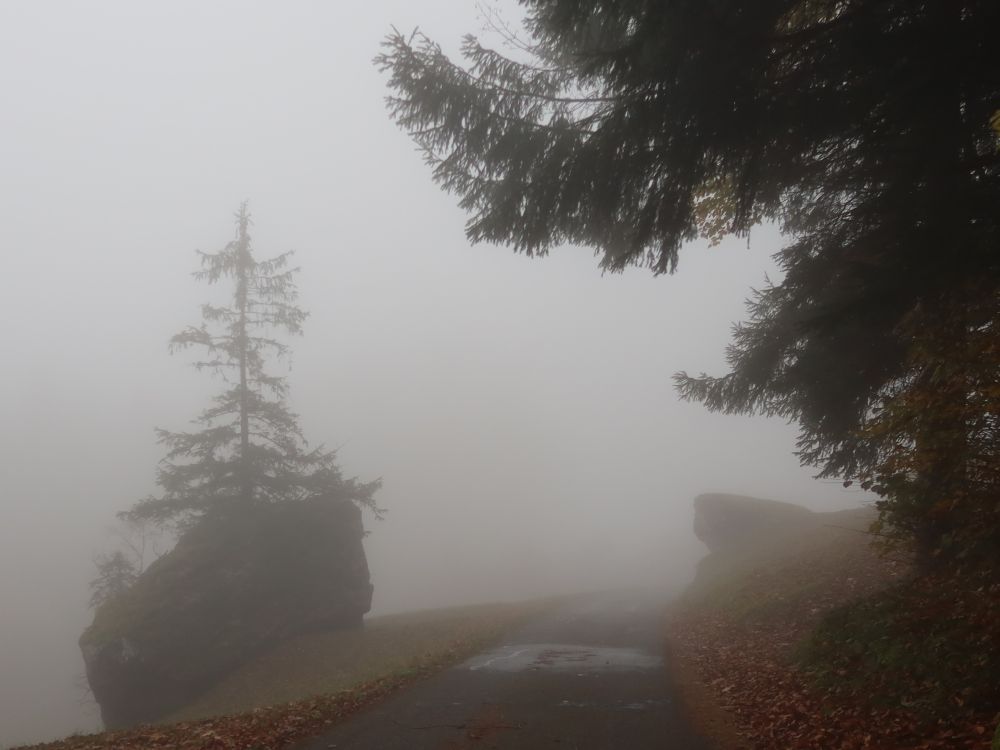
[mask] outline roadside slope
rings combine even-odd
[[[990,710],[960,710],[938,714],[912,702],[914,695],[927,693],[928,685],[914,683],[908,673],[892,671],[896,663],[909,665],[912,655],[925,655],[944,669],[949,657],[918,628],[909,641],[898,632],[899,622],[868,622],[882,629],[865,633],[857,622],[842,623],[844,615],[905,596],[910,607],[924,606],[914,599],[910,567],[906,561],[878,556],[865,530],[874,516],[866,509],[824,515],[738,495],[698,498],[699,533],[711,549],[683,600],[674,608],[667,634],[677,666],[688,686],[689,705],[711,732],[713,723],[724,728],[714,732],[719,748],[728,749],[896,748],[989,748],[993,727]],[[745,521],[755,515],[743,535],[715,533],[724,519]],[[939,605],[958,594],[943,584],[935,586]],[[862,655],[869,660],[886,680],[861,670]],[[947,612],[938,611],[927,621],[953,623]],[[844,653],[855,653],[859,658],[844,662]],[[966,647],[965,658],[975,655]],[[902,687],[914,688],[907,696]]]
[[[310,634],[293,639],[241,668],[165,722],[129,730],[74,736],[60,741],[30,746],[35,750],[134,750],[159,748],[177,750],[238,750],[257,748],[277,750],[309,738],[409,684],[464,659],[497,641],[508,631],[555,606],[556,601],[543,600],[520,603],[484,605],[426,611],[372,618],[360,630]]]

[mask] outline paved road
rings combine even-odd
[[[707,750],[707,745],[697,738],[680,713],[662,658],[662,601],[632,592],[594,596],[578,600],[512,633],[501,645],[409,688],[302,746],[301,750],[536,750],[644,750],[652,747],[667,750]]]

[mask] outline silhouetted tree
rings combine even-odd
[[[266,370],[268,357],[283,358],[289,354],[289,347],[271,335],[272,331],[300,335],[306,314],[295,305],[297,293],[293,278],[296,269],[288,267],[291,252],[263,261],[255,260],[249,231],[250,215],[244,202],[236,216],[236,238],[218,253],[200,253],[202,268],[194,277],[212,284],[225,280],[232,283],[232,298],[229,306],[202,305],[203,324],[185,329],[171,338],[171,351],[197,347],[206,355],[193,366],[221,375],[228,386],[198,418],[199,430],[179,433],[157,428],[158,440],[169,448],[156,477],[163,494],[146,498],[123,515],[126,520],[151,519],[159,523],[208,513],[222,514],[236,512],[250,504],[323,496],[347,499],[380,513],[373,496],[380,482],[363,483],[343,478],[335,462],[335,452],[320,447],[309,449],[296,416],[287,406],[287,380]]]
[[[1000,99],[1000,69],[994,47],[1000,4],[992,0],[526,0],[526,39],[503,30],[509,52],[502,54],[467,36],[462,48],[465,64],[454,63],[426,36],[392,33],[376,63],[389,74],[391,114],[421,147],[437,181],[471,214],[466,230],[471,240],[507,243],[531,256],[563,243],[591,246],[607,270],[642,263],[658,274],[675,270],[681,244],[699,235],[746,234],[760,221],[778,222],[788,243],[776,255],[783,277],[755,294],[747,324],[736,327],[728,358],[731,371],[721,377],[678,375],[680,393],[719,411],[775,415],[800,424],[799,457],[826,476],[868,476],[884,456],[865,430],[891,395],[917,374],[913,339],[901,326],[919,310],[929,320],[954,320],[953,308],[973,283],[978,290],[977,314],[948,331],[962,337],[996,316],[996,290],[1000,288],[1000,162],[990,121]],[[940,550],[947,523],[915,516],[925,560]],[[926,452],[921,472],[938,478],[962,460],[961,440],[945,454]]]
[[[116,598],[129,589],[139,575],[133,562],[121,551],[99,555],[95,560],[98,576],[90,582],[91,594],[89,604],[91,608],[96,608],[108,601]]]
[[[973,284],[950,308],[939,307],[931,312],[916,310],[900,327],[900,334],[908,339],[908,375],[887,386],[859,434],[874,450],[876,458],[859,473],[863,486],[883,496],[878,504],[883,512],[882,538],[894,542],[915,539],[919,550],[930,556],[925,565],[943,562],[979,565],[984,562],[1000,571],[1000,347],[1000,297]]]

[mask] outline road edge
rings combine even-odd
[[[666,668],[680,701],[680,707],[693,728],[708,741],[713,750],[755,750],[754,744],[740,732],[735,717],[717,699],[714,693],[700,676],[695,663],[683,650],[670,631],[671,613],[668,613],[664,637],[663,655]]]

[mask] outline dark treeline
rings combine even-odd
[[[787,242],[774,250],[784,277],[752,295],[747,323],[736,326],[728,353],[730,371],[720,376],[677,374],[679,394],[717,411],[779,416],[799,424],[798,456],[823,476],[858,482],[879,495],[880,538],[913,547],[924,570],[941,567],[996,571],[1000,549],[1000,434],[1000,260],[1000,151],[991,120],[1000,105],[1000,71],[994,51],[1000,6],[990,0],[785,0],[658,3],[650,0],[526,0],[526,35],[494,23],[510,54],[504,55],[467,36],[461,63],[450,60],[435,42],[419,34],[392,33],[376,62],[389,76],[391,114],[423,150],[438,183],[461,198],[470,240],[504,243],[531,256],[566,242],[595,248],[609,271],[640,263],[659,273],[675,271],[681,244],[698,236],[746,235],[760,222],[777,222]]]

